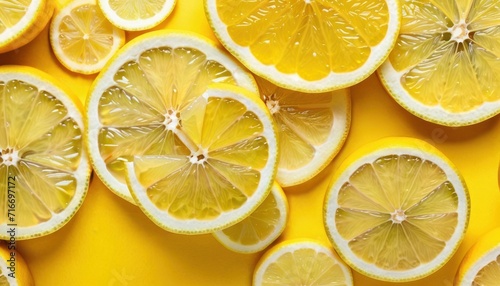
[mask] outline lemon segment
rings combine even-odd
[[[249,1],[205,0],[205,7],[208,20],[216,35],[225,47],[253,72],[281,87],[306,92],[319,92],[337,89],[353,85],[370,75],[385,59],[395,43],[400,23],[400,7],[398,1],[388,0],[352,1]]]
[[[180,119],[175,126],[164,122],[166,133],[172,133],[178,140],[178,144],[183,145],[190,154],[167,153],[152,155],[134,155],[134,161],[126,164],[129,188],[136,202],[147,215],[161,227],[172,232],[193,234],[198,233],[209,233],[229,226],[243,219],[253,212],[269,193],[276,173],[277,155],[277,144],[276,131],[271,118],[264,105],[257,96],[244,89],[229,85],[214,85],[184,109],[179,109]],[[197,116],[183,117],[184,110],[188,110]],[[184,128],[184,123],[188,126],[199,125],[199,129]],[[228,143],[227,138],[233,139]]]
[[[0,212],[4,214],[0,219],[0,238],[8,239],[9,224],[15,222],[17,230],[16,239],[25,239],[48,234],[62,227],[75,213],[81,204],[87,191],[90,174],[90,168],[83,145],[83,120],[77,104],[50,76],[31,68],[16,66],[8,66],[0,68],[0,120],[4,121],[0,125],[0,185],[4,191]],[[7,201],[7,190],[15,193],[15,208],[10,207]],[[14,209],[15,216],[8,215],[9,209]]]
[[[30,270],[26,262],[26,261],[20,253],[14,249],[12,249],[13,244],[9,244],[5,240],[0,243],[0,285],[5,286],[34,286],[35,284]],[[15,270],[14,272],[11,265],[8,260],[13,258],[15,259]]]
[[[192,144],[201,144],[205,147],[211,144],[230,145],[232,140],[239,140],[239,133],[251,132],[252,115],[247,113],[241,122],[242,130],[227,130],[231,136],[212,142],[217,134],[212,132],[203,139],[198,131],[202,128],[203,118],[199,117],[207,106],[205,101],[200,97],[211,83],[223,83],[240,85],[254,92],[258,89],[251,75],[208,40],[197,35],[184,32],[160,31],[146,34],[135,39],[122,48],[104,69],[94,83],[88,98],[86,119],[88,124],[87,144],[94,168],[101,179],[112,191],[129,201],[133,202],[125,181],[125,162],[132,161],[134,156],[149,155],[191,155]],[[180,123],[193,142],[184,142],[172,132]],[[230,108],[237,114],[242,111],[235,105]],[[221,127],[229,122],[220,122]],[[212,127],[206,126],[207,132]],[[210,107],[220,105],[213,103]],[[215,109],[209,112],[219,112]],[[223,100],[220,104],[228,103]]]
[[[50,44],[57,58],[65,67],[74,72],[85,74],[91,74],[99,72],[106,63],[113,55],[125,42],[125,32],[113,26],[104,16],[94,0],[77,0],[71,2],[59,11],[55,15],[50,27]]]
[[[325,228],[330,239],[339,253],[350,266],[367,276],[386,281],[407,281],[419,279],[437,270],[450,259],[463,238],[468,223],[470,206],[468,193],[463,179],[449,160],[432,146],[420,140],[407,138],[388,138],[371,143],[355,152],[343,163],[334,177],[326,196],[324,210]]]

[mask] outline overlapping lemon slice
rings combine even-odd
[[[35,284],[29,268],[25,260],[21,254],[15,249],[15,243],[9,244],[1,240],[0,245],[0,285],[5,286],[34,286]]]

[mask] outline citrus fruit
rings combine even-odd
[[[255,211],[242,221],[230,227],[212,233],[218,241],[222,243],[225,247],[236,252],[247,253],[251,253],[261,251],[267,247],[279,237],[284,230],[287,222],[288,214],[288,205],[286,196],[279,184],[275,182],[272,187],[271,192]]]
[[[274,246],[265,253],[260,259],[254,271],[253,282],[253,286],[280,285],[308,285],[312,286],[317,285],[353,285],[352,273],[349,267],[344,264],[330,248],[313,240],[301,239],[299,240],[291,240],[282,242]]]
[[[97,0],[99,5],[107,19],[116,26],[124,30],[133,31],[144,30],[155,27],[168,17],[174,8],[177,0],[128,0],[124,1],[110,0]]]
[[[163,149],[155,151],[158,155],[135,155],[133,162],[127,163],[127,181],[133,197],[145,214],[161,227],[172,232],[189,234],[210,233],[227,227],[244,219],[258,207],[269,193],[276,174],[277,160],[277,137],[274,123],[264,104],[257,95],[232,84],[213,85],[196,98],[165,110],[165,119],[153,125],[165,133],[159,141]]]
[[[113,26],[104,16],[94,0],[76,0],[69,3],[56,13],[50,27],[50,43],[53,51],[60,63],[68,69],[74,72],[85,74],[91,74],[99,72],[106,63],[111,57],[125,42],[125,32]]]
[[[264,79],[256,77],[261,96],[271,113],[278,127],[280,155],[278,171],[276,180],[284,187],[300,184],[310,179],[326,167],[340,150],[349,132],[351,109],[349,91],[345,89],[321,93],[306,93],[285,89],[277,86]]]
[[[500,280],[500,228],[496,228],[481,236],[477,242],[472,246],[463,259],[459,267],[456,277],[454,285],[461,286],[469,286],[473,285],[492,286],[497,285]]]
[[[444,155],[431,145],[418,139],[395,137],[378,140],[358,149],[343,162],[334,176],[325,198],[324,215],[325,228],[330,239],[340,256],[353,268],[363,274],[380,280],[391,281],[407,281],[419,279],[437,270],[450,259],[462,240],[468,224],[470,203],[466,185],[455,167]]]
[[[307,92],[320,92],[354,85],[369,76],[385,60],[393,46],[399,30],[401,14],[399,0],[380,0],[356,1],[352,0],[316,1],[295,0],[291,1],[253,1],[205,0],[205,8],[210,25],[221,42],[226,48],[254,73],[282,87]]]
[[[31,286],[35,285],[34,281],[29,268],[26,262],[19,252],[16,249],[16,244],[2,241],[0,243],[0,285],[5,286]]]
[[[495,1],[425,1],[403,0],[402,5],[403,17],[400,34],[395,47],[379,71],[382,81],[389,92],[396,101],[414,115],[431,122],[449,126],[462,126],[480,122],[500,113],[500,66],[499,51],[496,43],[500,41],[500,23],[498,19],[500,9]]]
[[[40,236],[53,232],[61,227],[70,220],[82,203],[87,190],[91,171],[82,143],[83,123],[80,106],[77,98],[70,97],[69,93],[47,74],[32,68],[19,66],[2,66],[0,70],[0,186],[1,193],[0,206],[0,239],[10,239],[10,229],[15,228],[15,236],[18,240]]]
[[[165,30],[144,34],[126,44],[107,65],[93,83],[87,100],[86,119],[88,128],[87,143],[94,169],[104,183],[115,193],[133,203],[126,183],[123,163],[130,160],[135,156],[144,155],[170,154],[174,152],[181,154],[187,152],[186,148],[172,132],[166,128],[165,123],[175,119],[177,112],[186,107],[203,93],[209,84],[217,82],[239,85],[256,92],[257,88],[253,77],[235,61],[225,54],[210,41],[193,33],[169,31]]]
[[[0,2],[0,26],[0,53],[7,52],[18,48],[28,43],[36,37],[45,27],[52,16],[55,7],[53,0],[5,0]]]

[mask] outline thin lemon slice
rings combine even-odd
[[[83,121],[78,103],[48,75],[32,68],[17,66],[5,66],[0,68],[0,214],[0,239],[10,239],[10,229],[15,228],[16,239],[25,239],[48,234],[57,230],[70,220],[82,203],[87,190],[91,171],[83,146]]]
[[[116,26],[124,30],[133,31],[144,30],[155,27],[167,18],[175,7],[176,0],[129,0],[125,1],[109,0],[97,0],[99,5],[107,19]]]
[[[261,78],[256,78],[262,100],[266,103],[278,127],[280,151],[278,172],[276,180],[284,187],[296,185],[304,182],[315,176],[329,164],[342,147],[349,132],[351,112],[350,98],[348,89],[342,89],[330,92],[312,94],[299,92],[281,88]]]
[[[160,155],[135,156],[134,162],[127,163],[127,180],[133,197],[142,210],[159,226],[172,232],[192,234],[213,232],[241,221],[257,208],[269,193],[276,174],[277,158],[277,135],[271,116],[258,96],[242,88],[230,85],[215,86],[207,90],[201,95],[172,113],[156,127],[163,130],[161,142],[163,148]]]
[[[281,242],[273,247],[264,254],[259,261],[255,269],[253,277],[253,286],[260,286],[283,285],[308,285],[312,286],[319,285],[340,285],[353,286],[352,274],[350,268],[344,264],[330,248],[318,242],[311,240],[301,239]]]
[[[74,72],[85,74],[91,74],[99,72],[107,62],[114,54],[125,42],[125,32],[113,26],[104,16],[94,0],[77,0],[71,2],[59,11],[55,15],[50,27],[50,43],[53,51],[60,63],[70,70]]]
[[[104,183],[115,193],[133,203],[126,184],[123,163],[138,155],[186,154],[188,150],[177,143],[179,139],[166,129],[165,123],[175,120],[177,112],[187,106],[202,94],[210,83],[218,82],[239,85],[256,92],[257,88],[253,77],[236,62],[221,51],[209,40],[192,33],[168,31],[159,31],[145,34],[133,40],[123,47],[104,69],[92,85],[87,102],[86,117],[88,129],[87,144],[94,169]]]
[[[212,233],[218,241],[222,243],[225,247],[236,252],[247,253],[252,253],[260,251],[267,247],[279,237],[284,230],[287,222],[288,214],[288,204],[286,196],[279,184],[275,182],[272,187],[271,192],[255,211],[242,221],[230,227]]]
[[[21,254],[16,250],[15,238],[10,242],[0,241],[0,285],[5,286],[34,286],[35,284],[29,268],[25,260]]]
[[[369,144],[361,148],[346,159],[335,175],[325,198],[324,220],[327,233],[338,252],[350,266],[365,275],[387,281],[406,281],[419,279],[437,270],[450,259],[462,240],[468,224],[470,203],[467,189],[463,180],[452,163],[440,152],[424,141],[408,138],[387,138]]]
[[[205,8],[209,22],[215,33],[225,47],[254,73],[282,87],[307,92],[318,92],[337,89],[353,85],[368,77],[387,57],[395,42],[400,27],[400,3],[395,0],[374,0],[362,1],[348,0],[318,1],[312,0],[264,1],[205,0]]]
[[[461,286],[493,286],[498,285],[500,278],[500,228],[496,228],[481,236],[477,242],[472,246],[463,259],[457,272],[454,285]]]
[[[54,0],[2,0],[0,4],[0,53],[7,52],[18,48],[28,43],[36,37],[44,28],[52,16],[54,9]]]
[[[451,126],[462,126],[480,122],[500,113],[500,51],[497,46],[500,41],[500,22],[499,17],[500,9],[495,1],[425,1],[403,0],[403,18],[401,32],[394,49],[379,71],[382,81],[393,98],[401,105],[416,116],[435,123]]]

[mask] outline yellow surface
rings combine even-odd
[[[18,248],[30,267],[37,286],[177,285],[250,285],[254,267],[263,252],[252,254],[237,254],[226,249],[210,235],[190,236],[171,234],[154,225],[138,208],[113,194],[94,176],[85,202],[73,219],[59,231],[47,236],[27,241],[18,241]],[[333,162],[313,180],[300,186],[286,189],[290,206],[290,222],[279,240],[307,237],[329,243],[322,225],[322,210],[323,198],[331,175],[347,155],[363,144],[388,136],[408,136],[423,139],[437,147],[459,168],[470,190],[472,210],[470,224],[464,241],[455,255],[443,268],[427,278],[415,282],[395,284],[373,280],[354,272],[355,285],[367,286],[396,285],[452,286],[454,275],[463,256],[480,235],[500,225],[500,193],[497,179],[500,156],[500,117],[497,116],[477,125],[459,128],[448,128],[425,122],[404,110],[386,93],[375,74],[351,89],[353,110],[351,131],[344,147]],[[66,83],[83,101],[94,77],[71,73],[58,63],[49,47],[47,27],[33,42],[19,49],[0,56],[0,64],[22,64],[35,67],[51,74]],[[209,27],[204,14],[202,0],[179,0],[173,14],[156,29],[173,28],[194,31],[215,39]],[[141,33],[127,33],[127,41]]]

